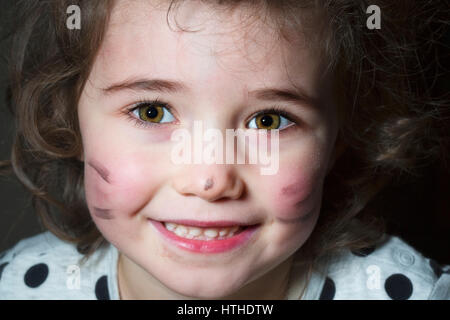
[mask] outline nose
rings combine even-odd
[[[212,165],[198,164],[193,165],[187,165],[183,168],[182,172],[178,172],[173,179],[173,188],[179,193],[185,196],[194,195],[210,202],[216,201],[222,199],[229,199],[236,200],[240,198],[244,191],[244,184],[242,180],[238,175],[233,166],[225,164],[216,164]]]

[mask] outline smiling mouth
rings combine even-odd
[[[172,243],[181,248],[192,252],[201,253],[218,253],[228,251],[243,246],[248,243],[253,236],[260,228],[261,224],[244,224],[233,221],[206,221],[184,220],[159,221],[151,219],[147,219],[159,232],[162,238]]]
[[[179,224],[171,222],[163,222],[164,227],[169,231],[175,234],[180,237],[188,239],[208,241],[215,240],[220,240],[230,238],[240,233],[246,229],[246,226],[235,225],[228,227],[202,227]]]

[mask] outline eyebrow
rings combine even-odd
[[[186,92],[190,90],[188,86],[181,82],[163,79],[138,79],[136,80],[126,80],[122,82],[116,83],[102,89],[103,93],[106,95],[116,92],[125,90],[140,91],[150,91],[170,93]],[[305,90],[297,86],[295,89],[283,88],[266,88],[249,91],[249,96],[253,97],[259,100],[266,101],[280,101],[305,104],[311,107],[317,105],[316,99],[307,94]]]
[[[291,89],[287,89],[269,88],[253,90],[249,94],[259,100],[266,101],[282,101],[287,102],[298,103],[313,107],[317,105],[317,101],[313,97],[309,95],[301,88],[297,87],[295,90]]]
[[[161,92],[174,93],[182,91],[188,91],[189,89],[187,86],[180,82],[176,81],[160,79],[139,79],[135,80],[127,80],[111,85],[101,90],[106,94],[110,94],[115,92],[124,90],[143,91],[156,91]]]

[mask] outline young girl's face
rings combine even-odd
[[[166,21],[166,8],[152,6],[150,0],[140,1],[119,1],[113,11],[105,39],[80,99],[78,110],[84,149],[86,199],[93,219],[104,237],[121,251],[119,274],[121,290],[127,288],[129,296],[163,298],[178,296],[209,298],[230,297],[244,292],[249,297],[257,297],[257,293],[278,292],[287,276],[292,254],[304,244],[313,230],[319,214],[324,179],[333,161],[333,149],[337,133],[337,116],[332,102],[330,80],[321,76],[321,65],[317,54],[305,47],[301,36],[291,45],[276,38],[276,30],[259,21],[244,18],[248,12],[240,8],[232,14],[226,14],[196,2],[183,3],[178,12],[177,19],[181,26],[200,31],[192,33],[177,31],[173,20],[170,29]],[[175,129],[183,128],[193,132],[193,121],[202,121],[204,128],[216,128],[225,133],[225,129],[254,128],[256,113],[275,106],[281,108],[290,118],[271,112],[273,120],[279,119],[279,169],[274,175],[261,175],[259,164],[175,164],[170,153],[174,145],[170,138]],[[205,226],[223,233],[234,226],[257,225],[223,240],[174,239],[157,227],[168,221]],[[149,112],[125,114],[140,102],[157,98],[167,103],[171,109],[149,109],[165,115],[160,120],[145,126]],[[271,94],[256,96],[252,91],[272,88],[294,90],[293,84],[302,89],[303,100],[298,101]],[[151,79],[181,82],[172,89],[151,85]],[[132,86],[116,86],[126,82]],[[199,229],[190,229],[194,235]]]

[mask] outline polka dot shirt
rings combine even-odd
[[[116,270],[118,255],[118,251],[110,244],[97,250],[84,264],[81,260],[83,256],[79,254],[73,244],[61,240],[49,232],[46,232],[20,241],[16,245],[0,255],[0,299],[22,299],[29,300],[34,299],[45,300],[102,300],[119,299],[118,288],[116,280],[117,274]]]
[[[323,257],[318,266],[314,271],[303,296],[300,289],[303,284],[299,264],[294,263],[291,273],[291,279],[287,299],[326,300],[434,300],[450,300],[450,266],[445,266],[425,257],[398,237],[387,236],[385,242],[377,246],[356,251],[344,250],[327,257]],[[110,244],[97,250],[92,257],[82,264],[82,255],[78,253],[74,245],[59,239],[48,231],[23,240],[0,255],[0,299],[96,300],[119,300],[117,277],[118,250]]]

